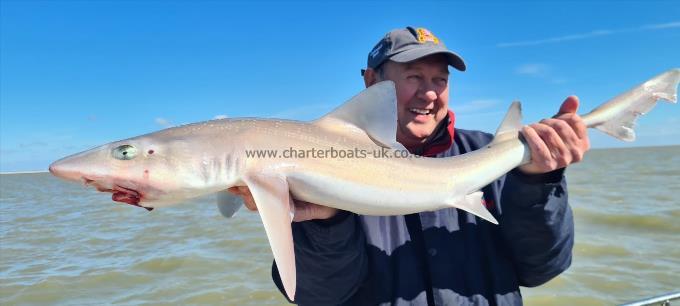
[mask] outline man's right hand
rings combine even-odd
[[[294,222],[298,222],[317,219],[327,219],[337,215],[338,209],[293,199],[295,207]],[[241,196],[247,208],[252,211],[257,211],[257,207],[253,197],[248,187],[246,186],[236,186],[228,189],[229,192],[235,195]]]

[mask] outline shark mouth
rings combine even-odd
[[[93,185],[98,191],[103,192],[108,192],[112,193],[112,200],[118,202],[124,203],[135,206],[139,207],[144,208],[149,211],[154,209],[151,207],[144,207],[139,204],[142,198],[142,196],[138,191],[118,185],[114,184],[112,188],[105,188],[101,186],[94,180],[83,177],[84,185]]]

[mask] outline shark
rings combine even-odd
[[[365,215],[401,215],[452,207],[466,211],[495,224],[497,220],[483,205],[481,188],[513,169],[531,160],[530,149],[521,136],[521,107],[519,102],[513,102],[490,143],[479,150],[449,158],[426,158],[410,154],[396,139],[397,119],[395,88],[392,82],[386,81],[371,86],[321,118],[307,122],[288,120],[252,118],[233,118],[214,120],[174,127],[143,135],[110,143],[60,159],[49,166],[49,171],[59,178],[82,183],[99,191],[111,193],[114,201],[150,209],[177,203],[208,194],[216,194],[218,210],[226,217],[232,217],[244,203],[226,191],[230,187],[247,186],[253,195],[287,296],[293,302],[296,290],[296,269],[291,224],[294,211],[293,198]],[[659,100],[677,103],[677,87],[680,80],[680,68],[675,68],[654,77],[604,103],[582,117],[586,125],[625,141],[634,141],[636,119],[651,110]]]

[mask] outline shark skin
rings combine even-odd
[[[112,200],[151,209],[185,201],[206,194],[217,194],[219,211],[228,218],[232,216],[243,203],[225,191],[231,186],[249,186],[257,206],[288,298],[294,301],[296,277],[291,225],[293,211],[292,198],[366,215],[401,215],[452,207],[464,210],[493,223],[498,223],[481,203],[481,188],[518,166],[531,161],[530,150],[518,134],[522,125],[520,102],[513,103],[490,144],[480,150],[449,158],[423,158],[409,154],[396,140],[397,116],[394,83],[385,81],[368,88],[332,112],[317,120],[309,122],[272,119],[243,118],[214,120],[181,126],[107,144],[56,161],[48,168],[53,175],[67,180],[81,182],[102,192],[112,192]],[[587,125],[629,142],[635,138],[633,128],[636,118],[652,109],[659,99],[676,102],[680,70],[676,68],[661,74],[601,105],[583,118]],[[270,155],[252,156],[256,151],[274,153]]]

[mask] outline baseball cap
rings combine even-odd
[[[375,69],[386,61],[390,60],[401,63],[411,62],[420,58],[434,54],[445,54],[450,65],[460,71],[466,71],[466,66],[462,58],[457,54],[447,49],[443,42],[427,29],[421,28],[406,27],[405,29],[396,29],[389,32],[379,41],[368,55],[367,66],[369,68]],[[361,73],[364,74],[365,70],[363,68]]]

